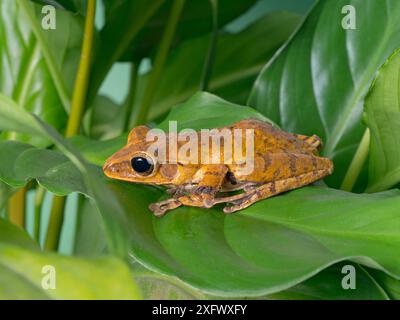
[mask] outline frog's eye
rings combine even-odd
[[[134,171],[138,173],[140,175],[145,176],[149,175],[153,172],[154,168],[154,164],[152,160],[150,158],[143,156],[137,156],[131,159],[131,165]]]

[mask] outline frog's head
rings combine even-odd
[[[175,164],[161,163],[158,161],[157,152],[149,152],[150,148],[154,143],[154,141],[148,141],[146,137],[151,128],[144,126],[138,126],[131,131],[128,137],[128,144],[108,158],[103,166],[103,170],[106,176],[115,179],[138,183],[164,185],[171,184],[180,176],[179,171],[179,165]]]

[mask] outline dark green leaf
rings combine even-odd
[[[288,38],[300,20],[299,16],[288,13],[275,13],[269,15],[237,34],[224,33],[219,36],[217,45],[215,62],[209,87],[212,91],[233,102],[244,104],[250,91],[253,82],[265,63]],[[210,39],[208,35],[186,41],[172,51],[164,69],[162,78],[158,85],[150,111],[149,118],[154,119],[164,114],[174,105],[183,101],[199,90],[203,66]],[[139,78],[137,99],[135,107],[139,107],[149,74],[145,74]]]
[[[377,69],[400,43],[400,26],[397,22],[400,18],[400,2],[396,0],[361,2],[357,0],[327,0],[318,2],[295,35],[280,53],[268,64],[260,75],[254,86],[248,103],[289,131],[307,135],[316,134],[323,139],[325,146],[323,153],[335,161],[336,174],[326,180],[329,185],[338,186],[342,180],[363,133],[364,127],[360,122],[363,98]],[[342,8],[347,5],[353,5],[356,10],[356,30],[342,28],[342,20],[345,16],[342,12]]]
[[[373,84],[365,102],[365,119],[369,128],[371,133],[369,171],[369,185],[367,191],[371,192],[385,190],[395,185],[400,182],[400,89],[399,85],[400,81],[400,51],[396,51],[388,60],[379,71],[378,75]]]
[[[71,11],[76,13],[80,10],[77,9],[82,9],[83,4],[84,5],[83,1],[79,0],[31,0],[33,1],[43,5],[51,5],[58,9],[62,9]]]
[[[113,5],[108,11],[105,25],[99,34],[100,42],[99,47],[96,52],[94,63],[95,67],[92,72],[90,84],[89,97],[94,98],[101,84],[114,62],[121,58],[121,57],[129,45],[148,21],[151,18],[164,2],[166,0],[154,0],[150,1],[142,0],[131,1],[121,0],[112,0]]]
[[[156,13],[142,29],[137,39],[131,43],[129,47],[122,57],[125,61],[139,60],[144,57],[148,57],[156,49],[160,42],[171,8],[172,1],[165,1],[164,3]],[[187,0],[176,30],[173,45],[177,44],[188,38],[197,36],[208,33],[212,31],[212,8],[209,0],[203,1],[193,1]],[[221,27],[243,13],[254,4],[258,0],[218,0],[218,20]],[[106,0],[106,19],[112,18],[114,13],[118,7],[126,6],[125,2],[133,2],[130,0]]]

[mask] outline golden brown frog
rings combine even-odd
[[[172,198],[150,205],[150,209],[159,217],[167,211],[178,207],[182,205],[208,208],[220,203],[230,203],[223,209],[226,214],[245,208],[258,201],[286,191],[304,186],[316,181],[332,173],[334,167],[330,159],[317,156],[321,143],[320,139],[314,135],[310,137],[285,132],[265,122],[258,120],[250,119],[238,122],[230,126],[217,129],[217,133],[224,129],[230,129],[251,130],[254,135],[254,141],[252,159],[254,168],[250,172],[243,170],[244,164],[239,161],[235,162],[232,155],[231,161],[226,161],[229,156],[224,153],[222,149],[227,146],[226,142],[220,145],[222,157],[220,163],[192,163],[177,154],[171,162],[173,152],[169,149],[173,136],[169,136],[166,141],[167,148],[165,162],[160,164],[158,158],[159,150],[149,154],[148,150],[155,140],[149,141],[146,137],[150,130],[147,126],[136,127],[130,132],[127,145],[110,157],[106,162],[103,168],[104,173],[111,178],[132,182],[156,185],[163,185],[169,188],[168,193],[172,194]],[[240,190],[244,192],[235,195],[221,196],[220,193]],[[199,149],[212,148],[204,144],[198,139]],[[187,142],[178,140],[177,144],[178,150]],[[241,140],[243,150],[246,150],[245,142],[243,133]],[[239,141],[232,141],[233,145]]]

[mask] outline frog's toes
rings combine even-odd
[[[165,215],[165,214],[167,210],[161,205],[157,203],[154,203],[149,205],[149,209],[152,211],[155,216],[159,217]]]
[[[149,209],[153,212],[155,216],[160,217],[164,215],[168,211],[176,208],[180,206],[181,204],[182,203],[177,200],[172,198],[167,200],[156,203],[151,204],[149,205]]]

